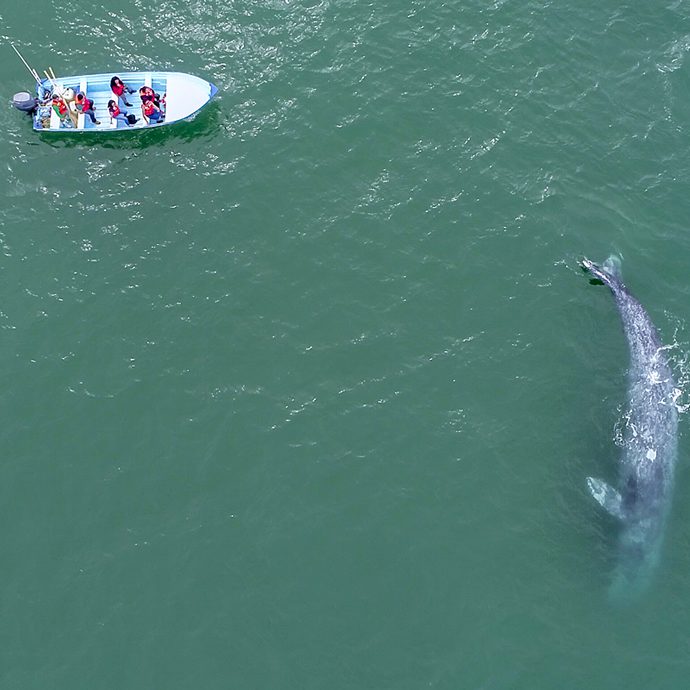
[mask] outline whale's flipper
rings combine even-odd
[[[587,481],[590,492],[597,502],[609,513],[615,517],[620,519],[624,518],[621,494],[603,480],[591,477],[587,477]]]

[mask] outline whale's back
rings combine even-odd
[[[585,259],[582,264],[590,273],[611,289],[619,312],[630,353],[628,373],[628,406],[625,412],[623,448],[621,453],[619,492],[601,480],[588,479],[593,497],[623,522],[619,542],[619,558],[614,580],[616,589],[624,584],[632,590],[648,582],[658,560],[667,515],[670,507],[677,450],[677,411],[675,403],[676,388],[668,358],[655,327],[643,306],[628,290],[621,279],[619,270],[609,262],[603,267]]]

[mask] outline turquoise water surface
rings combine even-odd
[[[661,563],[649,590],[629,606],[613,606],[607,599],[618,529],[587,494],[586,475],[615,481],[628,354],[613,300],[579,271],[578,260],[620,254],[626,284],[647,308],[669,350],[684,406],[688,404],[689,228],[690,10],[684,3],[651,4],[527,2],[368,3],[353,1],[93,3],[76,2],[1,6],[0,229],[2,295],[0,514],[2,518],[0,686],[10,689],[139,688],[345,689],[684,688],[690,671],[690,498],[685,415],[681,415],[675,495]],[[190,123],[114,137],[38,135],[9,102],[14,92],[32,88],[31,79],[8,45],[12,40],[35,67],[66,75],[154,68],[192,73],[219,85],[219,96]]]

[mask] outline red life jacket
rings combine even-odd
[[[119,84],[121,85],[113,85],[111,88],[114,94],[121,97],[124,91],[124,84]]]
[[[155,106],[151,100],[147,100],[143,102],[143,107],[144,113],[146,117],[150,117],[155,111],[156,110]]]
[[[110,110],[110,114],[112,118],[116,118],[115,117],[120,114],[120,110],[118,106],[119,105],[114,105]]]
[[[78,110],[85,112],[91,109],[93,102],[88,99],[85,96],[81,101],[77,101],[76,106]]]
[[[53,101],[53,107],[57,106],[59,115],[61,117],[67,114],[67,107],[63,100],[54,101],[56,100]]]

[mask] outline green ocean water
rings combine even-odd
[[[18,690],[238,688],[263,690],[685,688],[690,670],[690,491],[686,416],[682,415],[674,502],[660,565],[649,591],[629,606],[613,606],[606,595],[615,559],[616,528],[586,492],[586,475],[615,479],[628,353],[611,295],[581,274],[577,260],[620,254],[626,284],[646,307],[670,350],[683,405],[689,404],[690,230],[690,9],[685,3],[555,2],[201,2],[123,0],[109,5],[85,3],[0,4],[0,170],[0,411],[0,586],[0,688]],[[8,101],[32,82],[8,42],[15,42],[34,66],[64,75],[155,68],[190,72],[216,83],[221,93],[194,121],[157,131],[112,136],[38,136]]]

